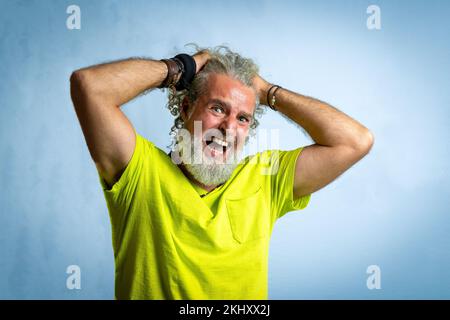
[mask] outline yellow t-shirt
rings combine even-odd
[[[136,133],[136,145],[132,158],[118,181],[109,189],[103,179],[99,176],[109,211],[112,228],[112,237],[115,261],[115,299],[267,299],[268,289],[268,256],[270,235],[275,221],[289,211],[298,210],[307,207],[311,194],[293,201],[293,182],[296,159],[302,148],[290,151],[267,151],[248,157],[241,161],[228,181],[209,193],[190,182],[168,155],[149,141]]]

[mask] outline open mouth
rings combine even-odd
[[[205,141],[206,145],[210,148],[216,152],[222,153],[226,153],[226,152],[230,147],[231,146],[231,142],[228,142],[220,138],[212,136],[211,139]]]

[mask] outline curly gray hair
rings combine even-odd
[[[253,89],[258,98],[258,95],[253,85],[252,79],[258,74],[259,70],[258,66],[251,59],[243,57],[239,54],[230,50],[227,46],[222,45],[211,48],[200,48],[196,43],[190,43],[185,46],[194,46],[196,52],[205,51],[209,52],[210,58],[201,71],[196,74],[189,89],[178,91],[168,88],[168,100],[167,107],[172,115],[175,117],[174,124],[171,129],[172,145],[174,144],[178,130],[185,126],[180,114],[180,107],[185,97],[187,97],[193,105],[199,97],[206,91],[208,79],[210,74],[224,74],[242,82],[245,85]],[[255,109],[252,122],[250,125],[250,136],[254,136],[259,122],[256,118],[260,118],[266,109],[259,104],[259,99],[256,98]]]

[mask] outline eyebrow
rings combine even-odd
[[[231,105],[228,103],[220,99],[214,98],[207,103],[209,104],[216,103],[225,106],[226,108],[231,109]],[[240,114],[245,116],[249,118],[250,120],[253,119],[253,116],[250,114],[244,111],[241,111]]]

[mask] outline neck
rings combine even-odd
[[[209,192],[213,190],[218,187],[218,185],[214,185],[208,186],[203,184],[195,179],[188,171],[184,166],[183,164],[179,164],[178,166],[186,177],[196,185]]]

